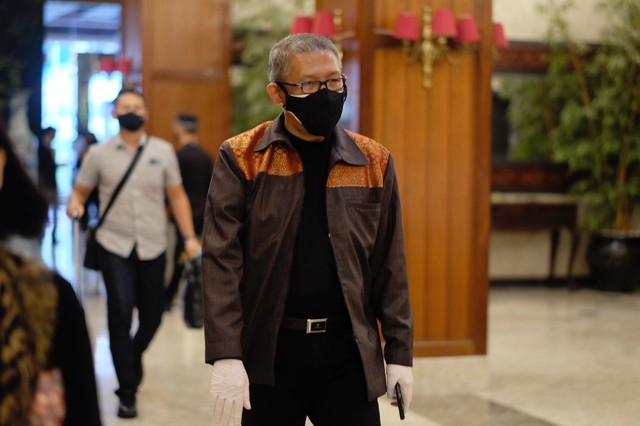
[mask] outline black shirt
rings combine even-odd
[[[38,148],[38,164],[39,184],[43,187],[49,190],[57,190],[56,175],[56,165],[53,152],[51,149],[42,144],[40,144]]]
[[[213,162],[210,155],[195,143],[189,143],[180,148],[177,152],[177,156],[181,173],[184,188],[190,202],[195,231],[197,235],[202,235],[204,213],[205,205],[210,181],[213,169]]]
[[[287,299],[285,315],[290,317],[305,318],[346,315],[347,311],[339,280],[333,251],[330,241],[326,208],[326,185],[328,174],[329,159],[333,142],[333,138],[323,142],[306,142],[289,134],[289,138],[302,159],[305,182],[305,193],[301,220],[296,239],[292,266],[290,287]]]

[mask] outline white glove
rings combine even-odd
[[[241,360],[233,359],[223,359],[214,362],[211,378],[210,387],[210,408],[214,426],[227,426],[231,424],[235,426],[241,426],[243,405],[247,410],[251,410],[249,394],[249,380],[243,364]]]
[[[395,400],[395,384],[399,383],[401,388],[403,403],[404,401],[404,413],[408,412],[412,398],[413,390],[413,380],[412,367],[405,366],[394,364],[387,364],[387,397],[391,399]]]

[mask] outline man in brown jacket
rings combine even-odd
[[[277,118],[222,143],[214,169],[205,214],[203,257],[203,278],[205,305],[206,362],[213,364],[211,382],[211,409],[215,424],[303,426],[307,417],[317,426],[370,426],[381,425],[377,397],[385,393],[393,399],[396,382],[402,389],[405,411],[410,406],[413,384],[412,368],[413,320],[409,300],[398,189],[392,158],[387,148],[370,139],[337,126],[348,90],[337,50],[329,40],[309,33],[285,38],[272,47],[269,60],[270,82],[266,91],[273,102],[284,109]],[[385,339],[384,351],[378,331],[378,323]]]

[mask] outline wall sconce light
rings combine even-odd
[[[115,70],[116,64],[114,58],[110,56],[105,56],[99,59],[99,71],[103,71],[109,74]]]
[[[493,46],[500,48],[507,48],[509,45],[508,40],[506,37],[504,27],[502,23],[494,22],[493,25]]]
[[[130,73],[132,68],[131,61],[130,59],[126,58],[121,58],[116,64],[116,70],[121,72],[123,76],[128,76]]]
[[[504,48],[508,48],[509,44],[505,34],[504,27],[502,23],[494,22],[493,25],[492,43],[493,41],[492,50],[493,60],[499,60],[499,49]]]
[[[431,88],[434,65],[445,58],[453,63],[449,53],[456,44],[462,50],[470,50],[472,45],[480,41],[480,34],[474,17],[469,14],[462,14],[455,19],[452,12],[446,9],[439,10],[432,14],[430,6],[424,6],[422,16],[422,28],[418,22],[418,17],[410,12],[403,12],[398,17],[392,36],[397,39],[402,41],[402,55],[409,63],[422,59],[422,85],[426,88]],[[495,47],[507,47],[508,43],[504,33],[504,28],[502,24],[496,23],[493,30],[493,43]],[[382,34],[389,34],[385,31],[378,31]]]
[[[498,49],[506,49],[509,45],[509,41],[504,31],[504,26],[499,22],[493,22],[493,54],[496,59],[498,56]]]
[[[339,28],[341,26],[341,22],[336,24],[335,20],[337,16],[341,21],[341,11],[335,15],[331,12],[324,12],[320,11],[322,12],[317,12],[312,22],[311,32],[315,34],[321,35],[328,38],[334,37],[336,34],[336,28]]]
[[[124,78],[130,74],[132,67],[131,60],[127,58],[122,58],[116,62],[112,56],[102,56],[99,61],[99,71],[103,71],[109,74],[115,71],[121,72]]]
[[[321,35],[332,40],[338,51],[341,60],[343,56],[342,41],[347,38],[352,37],[356,34],[353,31],[347,32],[342,31],[342,9],[336,8],[334,12],[320,11],[313,17],[299,16],[295,16],[289,32],[290,35],[302,33],[311,33]]]
[[[314,18],[305,16],[295,16],[289,31],[289,35],[297,34],[302,33],[312,33],[313,19]]]
[[[421,58],[423,71],[423,86],[427,88],[432,87],[433,64],[446,57],[449,49],[449,40],[457,36],[458,30],[452,12],[445,9],[436,11],[433,15],[429,6],[424,6],[422,27],[420,31],[417,17],[413,13],[404,12],[399,15],[393,33],[393,37],[403,41],[403,56],[410,62],[414,62]]]
[[[458,17],[458,19],[456,23],[457,33],[455,40],[458,43],[474,43],[480,41],[480,34],[479,34],[475,19],[472,15],[465,14]]]

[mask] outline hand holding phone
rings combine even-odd
[[[404,404],[404,403],[402,395],[402,391],[399,383],[395,383],[395,395],[399,413],[400,419],[403,420],[405,419]]]

